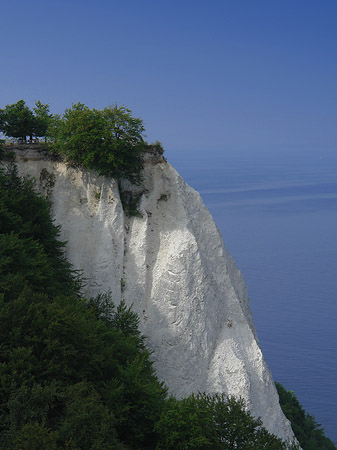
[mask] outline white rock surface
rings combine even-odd
[[[91,295],[111,289],[116,303],[123,297],[141,317],[141,329],[154,353],[155,366],[158,376],[165,381],[171,392],[180,397],[199,391],[223,392],[244,398],[253,414],[261,417],[266,428],[284,439],[293,439],[293,434],[289,423],[282,413],[271,374],[260,349],[252,320],[246,288],[242,277],[226,250],[220,233],[198,193],[186,184],[174,169],[164,161],[153,161],[145,164],[140,210],[143,217],[129,218],[124,214],[116,181],[98,176],[91,172],[67,168],[63,163],[47,160],[35,151],[18,152],[18,165],[20,173],[35,177],[39,188],[50,196],[56,223],[62,225],[62,239],[66,240],[68,256],[76,269],[81,269],[88,282],[86,289]],[[124,183],[123,190],[131,189]]]

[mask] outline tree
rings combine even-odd
[[[18,295],[26,284],[30,285],[37,292],[65,294],[73,293],[77,283],[75,273],[71,271],[71,266],[65,255],[65,244],[59,241],[60,228],[55,226],[50,215],[50,206],[42,196],[34,191],[32,180],[24,180],[18,176],[15,164],[9,164],[6,169],[0,169],[0,293],[3,293],[6,301]]]
[[[253,418],[251,414],[245,410],[245,405],[243,401],[229,398],[222,394],[207,395],[203,394],[193,395],[181,400],[172,399],[168,400],[156,427],[159,437],[158,450],[180,449],[227,450],[286,450],[287,446],[282,440],[271,434],[263,428],[261,420]]]
[[[33,113],[25,103],[24,100],[20,100],[14,104],[8,105],[3,109],[0,110],[0,131],[9,136],[17,138],[21,138],[24,143],[28,135],[32,138],[34,130],[34,117]]]
[[[0,110],[0,131],[1,131],[8,136],[19,138],[24,142],[26,141],[26,137],[29,136],[31,140],[33,136],[40,137],[46,137],[48,128],[52,120],[53,115],[49,113],[49,104],[42,104],[38,99],[32,112],[22,99],[16,103],[11,105],[6,105],[6,108]]]
[[[48,129],[51,123],[53,117],[50,113],[48,104],[42,104],[39,99],[35,104],[35,107],[33,108],[34,114],[34,125],[33,129],[34,133],[34,136],[39,137],[46,137]]]
[[[292,391],[287,391],[280,383],[276,383],[280,401],[280,405],[286,417],[290,420],[293,431],[303,450],[336,450],[336,445],[328,438],[324,435],[324,431],[311,415],[306,412],[298,400],[296,394]]]
[[[140,172],[142,168],[141,155],[146,146],[143,137],[144,127],[141,119],[133,117],[130,110],[122,106],[107,107],[102,110],[90,109],[82,103],[73,104],[72,109],[67,109],[63,116],[54,121],[51,131],[51,138],[54,142],[53,148],[58,153],[64,156],[69,163],[91,169],[97,170],[99,174],[119,178],[125,178],[137,184],[141,179]]]
[[[30,423],[23,426],[22,428],[17,434],[14,440],[14,445],[13,450],[57,450],[57,433],[53,432],[49,429],[37,423]]]

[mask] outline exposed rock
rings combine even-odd
[[[141,330],[147,337],[148,346],[152,349],[158,376],[165,381],[171,392],[180,397],[199,391],[223,392],[244,398],[253,414],[261,417],[266,428],[284,439],[293,439],[291,427],[280,408],[273,379],[261,352],[252,320],[246,288],[242,277],[226,250],[220,233],[198,193],[186,184],[174,169],[160,157],[145,164],[143,186],[135,187],[98,176],[93,172],[70,169],[62,162],[47,160],[43,154],[30,150],[17,152],[19,170],[22,174],[34,176],[40,189],[45,190],[52,205],[55,222],[62,225],[62,239],[67,240],[68,256],[76,269],[81,269],[88,282],[86,289],[90,295],[111,289],[116,303],[123,297],[140,316]],[[139,217],[129,217],[124,213],[120,197],[120,189],[134,192],[139,198]],[[41,180],[52,180],[54,184],[39,182]]]

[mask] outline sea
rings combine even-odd
[[[206,152],[202,155],[186,155],[182,152],[168,154],[168,159],[188,183],[200,193],[222,234],[226,247],[242,273],[247,285],[253,317],[264,356],[275,380],[294,392],[305,409],[324,428],[326,436],[337,442],[337,154],[319,149],[305,152],[295,150],[291,152],[245,152],[237,154],[229,151]]]

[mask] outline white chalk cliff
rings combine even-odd
[[[252,320],[246,288],[243,278],[226,250],[220,233],[198,193],[186,184],[176,171],[160,157],[147,160],[144,169],[144,184],[140,187],[122,186],[122,190],[132,190],[141,193],[139,208],[142,216],[129,218],[123,211],[117,180],[97,176],[94,172],[69,168],[63,163],[47,159],[37,151],[17,151],[19,173],[36,177],[37,186],[49,196],[56,224],[62,225],[61,239],[68,241],[67,254],[76,269],[81,269],[88,282],[86,288],[90,295],[111,289],[116,303],[123,297],[140,316],[142,334],[147,336],[147,344],[153,351],[156,372],[178,398],[197,391],[222,392],[243,397],[253,414],[261,417],[266,429],[284,439],[292,440],[293,434],[290,425],[281,410],[273,380],[260,348]]]

